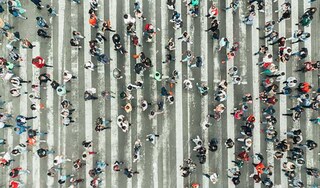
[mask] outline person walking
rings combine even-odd
[[[206,174],[202,174],[206,177],[209,178],[212,183],[215,184],[218,182],[218,177],[219,177],[217,173],[213,173],[212,175]]]
[[[9,174],[9,175],[11,178],[15,178],[21,175],[26,174],[30,174],[30,171],[28,170],[24,170],[20,167],[15,168],[11,169],[11,170]]]
[[[32,63],[35,67],[40,69],[44,67],[53,67],[52,65],[48,65],[46,64],[44,59],[40,56],[36,56],[36,57],[32,59]]]
[[[158,138],[160,135],[152,133],[150,135],[149,133],[146,137],[146,141],[148,141],[152,143],[154,146],[156,138]]]

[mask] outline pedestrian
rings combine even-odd
[[[73,74],[66,70],[63,72],[63,80],[65,83],[70,81],[72,79],[76,79],[77,77],[73,75]]]
[[[217,47],[218,51],[222,51],[220,50],[224,47],[228,49],[229,47],[229,43],[228,39],[223,37],[223,39],[222,37],[219,43],[219,47],[218,49]]]
[[[50,34],[49,36],[48,34],[45,30],[41,29],[38,29],[37,34],[39,36],[43,38],[51,38]]]
[[[67,179],[71,178],[75,175],[71,174],[69,175],[61,175],[58,181],[58,182],[60,185],[65,183]]]
[[[116,31],[111,29],[112,27],[111,28],[111,23],[110,19],[107,20],[105,20],[102,25],[102,31],[105,32],[107,31],[114,32]]]
[[[307,148],[308,148],[309,152],[310,151],[316,148],[317,148],[317,143],[312,140],[306,140],[306,143],[304,144],[299,144],[299,146],[303,146]]]
[[[45,148],[39,148],[37,151],[37,153],[40,158],[44,158],[48,156],[48,154],[53,154],[56,152],[54,150],[50,150]]]
[[[178,37],[178,40],[181,40],[182,38],[182,41],[190,44],[194,44],[193,43],[191,40],[191,36],[186,32],[188,31],[184,31],[182,35],[183,36]]]
[[[48,12],[50,16],[55,17],[53,16],[58,16],[58,14],[55,9],[55,8],[48,4],[46,6]]]
[[[42,29],[49,29],[49,26],[43,17],[39,16],[37,17],[36,18],[36,19],[38,27],[40,27]]]
[[[11,170],[9,174],[9,175],[11,178],[15,178],[21,175],[26,174],[30,174],[30,171],[28,170],[24,170],[20,167],[15,168],[11,169]]]
[[[128,178],[132,178],[134,174],[139,174],[139,172],[138,171],[134,171],[130,168],[124,168],[124,173]]]
[[[214,184],[216,184],[218,180],[218,176],[219,177],[217,173],[213,173],[212,175],[207,174],[203,174],[204,176],[210,179],[210,181]]]
[[[62,155],[57,155],[54,159],[53,161],[55,166],[56,166],[60,164],[62,164],[69,161],[73,161],[70,159],[69,159]]]
[[[146,141],[150,141],[152,144],[156,144],[155,143],[156,138],[160,136],[160,135],[152,133],[150,135],[149,133],[146,137]]]
[[[122,170],[121,167],[122,164],[123,166],[124,162],[120,161],[115,161],[115,163],[113,165],[113,170],[118,172]]]
[[[36,57],[32,59],[32,63],[35,67],[40,69],[44,67],[53,67],[52,65],[48,65],[46,64],[44,59],[40,56],[36,56]]]

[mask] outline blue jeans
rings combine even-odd
[[[104,125],[108,126],[106,125],[110,124],[110,121],[109,120],[105,120],[103,121]]]
[[[57,13],[53,8],[52,11],[50,14],[52,16],[57,16]],[[80,2],[79,1],[79,3],[80,3]]]

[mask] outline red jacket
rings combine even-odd
[[[305,82],[303,82],[303,83],[299,85],[301,92],[307,93],[311,91],[311,88],[309,83]]]
[[[260,163],[256,166],[255,167],[258,173],[258,175],[263,174],[263,171],[265,167],[263,163]]]
[[[45,63],[44,59],[40,56],[36,56],[36,57],[32,59],[32,64],[36,66],[37,68],[42,69],[40,68],[44,67]]]
[[[13,180],[11,180],[10,183],[10,187],[13,188],[18,188],[20,184],[21,183]]]
[[[15,178],[19,176],[17,175],[20,174],[16,172],[18,172],[23,169],[20,167],[17,168],[15,168],[11,170],[11,171],[13,175],[12,174],[11,178]]]

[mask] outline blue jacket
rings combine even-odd
[[[15,128],[19,128],[20,129],[16,130],[16,134],[21,135],[22,133],[27,131],[27,129],[28,129],[32,126],[25,126],[22,124],[17,124]]]

